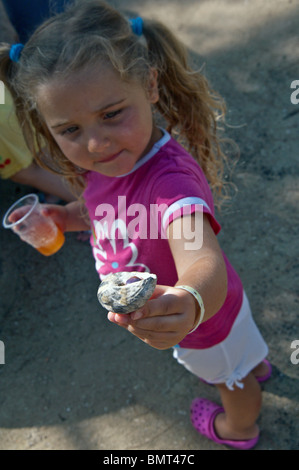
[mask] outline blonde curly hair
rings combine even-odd
[[[154,67],[158,72],[159,100],[155,106],[158,113],[166,123],[166,127],[194,157],[198,161],[206,176],[214,193],[216,204],[225,193],[225,181],[224,174],[227,158],[221,147],[222,141],[219,137],[218,121],[225,118],[225,105],[223,99],[211,89],[207,80],[201,73],[192,69],[188,63],[188,56],[186,48],[164,24],[153,20],[143,20],[143,37],[134,34],[127,17],[102,1],[92,0],[76,1],[63,12],[48,20],[38,28],[23,49],[18,63],[12,62],[9,58],[10,45],[1,43],[0,52],[0,75],[14,97],[16,112],[27,143],[40,165],[65,177],[70,183],[72,187],[81,191],[84,186],[83,171],[66,158],[51,135],[40,113],[36,99],[38,87],[46,83],[54,76],[64,78],[96,62],[109,63],[120,75],[123,80],[138,80],[146,87],[150,72]],[[43,152],[46,143],[48,153]]]

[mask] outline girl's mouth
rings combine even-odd
[[[122,151],[119,152],[103,159],[98,161],[97,163],[104,163],[112,161],[118,157],[121,153]]]

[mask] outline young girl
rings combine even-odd
[[[3,45],[1,55],[2,76],[15,99],[17,113],[29,145],[37,141],[41,149],[44,139],[49,144],[52,162],[40,160],[41,164],[62,175],[75,187],[84,187],[84,201],[90,218],[86,221],[80,200],[64,206],[45,206],[45,211],[65,231],[92,229],[91,246],[100,278],[117,271],[147,271],[157,274],[158,284],[152,297],[143,308],[128,315],[108,313],[109,320],[121,326],[151,346],[159,349],[174,348],[174,355],[180,363],[203,380],[216,385],[220,392],[223,407],[204,399],[196,398],[191,407],[191,420],[198,432],[217,442],[241,449],[249,449],[257,443],[260,431],[256,422],[261,406],[261,391],[258,383],[270,377],[271,365],[265,360],[268,350],[252,318],[249,305],[239,277],[220,248],[216,236],[221,229],[215,217],[211,187],[219,197],[224,187],[222,179],[224,158],[216,132],[216,115],[223,112],[223,103],[209,87],[204,77],[189,68],[184,47],[165,26],[155,21],[130,20],[101,1],[78,2],[40,27],[24,47]],[[167,130],[158,127],[153,118],[153,110],[159,111],[167,125]],[[178,135],[186,149],[171,136]]]

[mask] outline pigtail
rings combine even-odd
[[[218,195],[225,196],[224,185],[224,172],[226,157],[221,149],[217,123],[220,119],[224,119],[225,111],[225,105],[222,99],[212,90],[204,76],[200,73],[194,71],[188,64],[188,55],[185,47],[174,35],[169,29],[159,22],[146,20],[143,26],[143,33],[146,39],[151,63],[157,68],[159,75],[159,101],[156,106],[159,112],[168,123],[168,131],[177,136],[180,141],[200,164],[215,194],[216,204]]]

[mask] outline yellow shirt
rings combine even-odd
[[[5,104],[0,104],[0,174],[1,178],[6,179],[11,177],[21,170],[28,167],[32,163],[33,158],[26,144],[20,127],[17,120],[14,110],[12,98],[6,87],[5,92]]]

